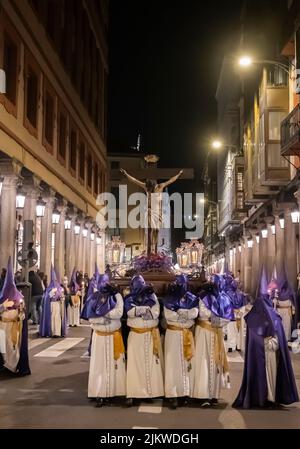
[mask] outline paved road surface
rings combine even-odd
[[[231,404],[235,397],[240,385],[243,367],[243,359],[239,353],[230,354],[231,390],[223,390],[221,404],[212,409],[201,409],[197,405],[171,410],[159,399],[152,404],[146,403],[127,409],[120,403],[101,408],[95,408],[94,403],[87,400],[87,387],[89,360],[86,354],[90,333],[89,327],[85,325],[78,328],[70,329],[68,337],[64,339],[31,339],[30,344],[30,360],[32,375],[21,378],[0,375],[0,428],[96,428],[100,429],[127,428],[158,428],[162,429],[195,428],[225,428],[229,429],[240,428],[300,428],[300,403],[281,410],[262,410],[240,411],[231,408]],[[300,393],[300,354],[292,356],[299,391]]]

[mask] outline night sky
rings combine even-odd
[[[167,0],[111,0],[110,13],[110,32],[109,45],[110,59],[108,129],[108,151],[127,152],[136,144],[138,132],[142,135],[141,150],[146,153],[156,153],[161,157],[160,165],[174,167],[200,167],[207,143],[216,131],[216,103],[214,98],[221,63],[224,53],[231,51],[238,45],[239,22],[242,0],[211,1],[206,4],[200,0],[171,1]]]

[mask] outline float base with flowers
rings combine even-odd
[[[134,257],[132,261],[131,266],[124,277],[118,279],[114,278],[113,281],[117,284],[121,291],[124,291],[128,287],[131,277],[136,274],[142,274],[146,281],[152,284],[158,296],[164,296],[167,290],[169,283],[175,281],[175,275],[180,273],[182,270],[175,267],[172,261],[172,257],[162,252],[161,252],[148,255],[144,254]],[[195,277],[190,279],[191,288],[196,290],[204,280],[199,277]],[[192,277],[192,269],[190,273]]]

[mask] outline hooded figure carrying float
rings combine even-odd
[[[167,324],[164,349],[165,359],[165,397],[170,399],[170,404],[172,408],[178,407],[178,397],[185,398],[192,396],[194,384],[194,337],[191,329],[198,314],[198,298],[188,291],[188,280],[186,275],[182,274],[175,277],[177,281],[169,286],[169,293],[164,304],[164,314]]]
[[[160,305],[152,287],[146,285],[144,278],[141,275],[133,276],[130,287],[130,294],[124,298],[125,309],[127,313],[127,324],[130,328],[127,345],[127,405],[130,406],[133,402],[133,398],[154,398],[164,396],[163,369],[163,357],[161,345],[161,341],[158,326],[158,322],[160,311]]]
[[[201,406],[208,406],[218,402],[222,385],[230,388],[227,356],[224,345],[222,328],[230,321],[234,319],[234,314],[231,302],[227,294],[223,291],[224,285],[224,279],[220,276],[214,274],[213,283],[207,283],[202,286],[199,295],[199,314],[195,334],[195,380],[194,384],[193,397],[201,400]]]
[[[123,299],[121,294],[109,284],[109,276],[106,274],[99,276],[98,285],[98,291],[92,293],[86,302],[83,312],[85,317],[89,320],[93,332],[92,336],[91,353],[88,386],[88,397],[97,401],[97,406],[100,407],[104,404],[104,399],[111,398],[117,396],[126,396],[126,379],[125,350],[121,330],[121,318],[123,314]]]
[[[22,293],[17,290],[14,280],[12,262],[10,257],[8,263],[7,270],[4,282],[3,287],[0,293],[0,357],[0,368],[4,367],[14,373],[21,375],[26,375],[30,373],[28,354],[28,336],[27,321],[25,313],[25,308],[24,299]]]
[[[55,271],[52,265],[51,270],[51,279],[42,299],[42,311],[41,315],[39,333],[40,337],[65,337],[67,332],[66,327],[66,312],[64,290],[57,279]]]

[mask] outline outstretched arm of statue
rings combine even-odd
[[[146,188],[146,184],[130,175],[123,169],[121,167],[120,171],[123,175],[127,177],[128,180],[135,184],[144,189]]]
[[[167,181],[163,183],[162,182],[159,186],[161,191],[168,186],[173,183],[182,175],[183,171],[184,170],[180,170],[180,172],[176,175],[171,178]]]

